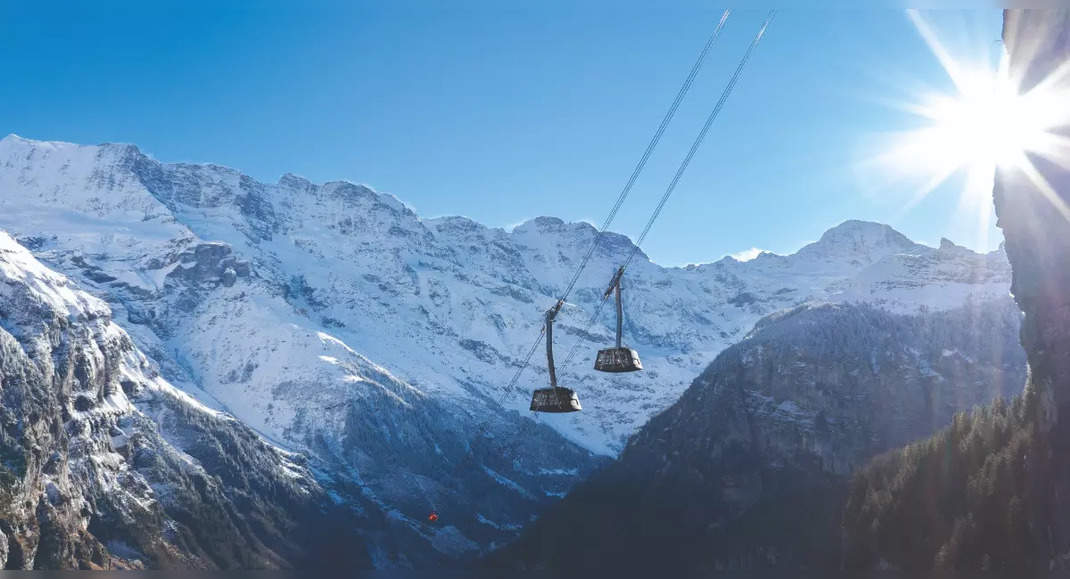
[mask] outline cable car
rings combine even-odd
[[[555,306],[547,311],[545,321],[545,335],[550,387],[534,390],[530,406],[530,410],[534,412],[559,413],[575,412],[582,410],[578,397],[573,390],[557,386],[552,347],[552,327],[553,321],[563,304],[563,300],[559,300]]]
[[[621,289],[621,280],[624,270],[622,266],[614,276],[609,287],[604,294],[604,298],[608,297],[611,292],[615,293],[617,319],[616,332],[616,344],[614,348],[603,349],[597,352],[594,369],[598,371],[614,373],[632,372],[642,370],[642,365],[638,354],[635,350],[622,346],[622,312]]]

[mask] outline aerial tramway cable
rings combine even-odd
[[[616,274],[619,278],[631,263],[667,202],[674,191],[697,151],[705,139],[713,123],[719,115],[740,77],[754,50],[761,40],[776,14],[776,9],[769,11],[759,31],[748,47],[702,127],[640,234],[627,258]],[[584,334],[597,319],[610,294],[607,292],[599,303],[594,313],[585,327]],[[576,355],[581,342],[577,342],[570,351],[563,365],[568,365]]]
[[[597,247],[598,243],[614,219],[658,144],[661,138],[693,83],[705,60],[713,44],[721,32],[730,13],[730,9],[725,9],[715,29],[707,41],[684,81],[669,109],[664,116],[657,130],[651,139],[602,225],[592,243],[562,295],[560,301],[564,302],[570,294]]]
[[[560,297],[548,313],[548,322],[541,327],[538,335],[497,402],[500,407],[508,394],[515,386],[541,342],[547,335],[547,330],[555,315],[565,303],[597,248],[599,243],[642,172],[702,66],[714,42],[720,34],[731,11],[725,10],[713,32],[705,44],[670,107],[663,118],[590,246]],[[716,104],[644,228],[624,264],[618,271],[618,277],[628,267],[683,175],[739,78],[743,69],[775,14],[774,10],[769,13],[758,34],[750,45]],[[427,520],[434,522],[438,520],[437,509],[421,483],[417,480],[422,492],[433,507]],[[601,301],[594,315],[587,324],[588,328],[596,320],[599,312],[611,293],[607,292]],[[566,359],[566,364],[572,360],[576,352],[575,346]],[[489,424],[489,420],[480,425],[479,432],[484,432]]]
[[[662,136],[675,115],[684,98],[689,91],[713,44],[719,36],[732,10],[725,9],[714,30],[704,45],[669,108],[626,182],[617,199],[565,289],[553,308],[555,312],[561,308],[574,288],[582,272],[588,264],[600,241],[617,214],[657,146]],[[503,390],[497,404],[501,406],[509,392],[513,389],[546,334],[546,326],[543,325],[534,342],[520,364],[509,383]]]

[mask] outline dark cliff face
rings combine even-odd
[[[1025,315],[1021,340],[1028,353],[1032,382],[1050,392],[1059,410],[1070,404],[1070,170],[1064,157],[1057,162],[1042,155],[1029,155],[1036,169],[1035,173],[1017,168],[1003,168],[998,172],[994,196],[997,214],[1006,242],[1006,250],[1013,269],[1012,293]],[[1010,58],[1009,69],[1013,78],[1021,78],[1021,92],[1027,92],[1042,83],[1051,83],[1053,76],[1066,75],[1058,69],[1070,60],[1070,11],[1039,10],[1005,11],[1004,38]],[[1065,138],[1070,137],[1070,125],[1052,131]],[[1064,78],[1058,84],[1064,92],[1069,82]]]
[[[631,440],[618,461],[577,488],[559,506],[540,519],[517,543],[501,552],[494,563],[544,568],[559,573],[617,566],[622,572],[640,569],[698,574],[733,568],[838,566],[840,550],[839,520],[850,472],[875,454],[929,434],[951,421],[954,412],[1019,392],[1025,377],[1024,355],[1017,343],[1019,315],[1012,301],[1008,300],[926,316],[895,315],[866,306],[804,307],[764,319],[747,339],[723,352],[672,407],[650,420]]]

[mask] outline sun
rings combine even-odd
[[[889,137],[876,160],[898,176],[914,179],[920,183],[904,210],[909,210],[954,175],[965,175],[965,183],[960,195],[960,208],[969,207],[976,211],[980,232],[988,227],[994,178],[997,169],[1021,171],[1043,189],[1046,185],[1032,163],[1039,156],[1064,165],[1070,161],[1070,141],[1055,132],[1070,123],[1070,92],[1065,81],[1069,71],[1064,69],[1023,92],[1019,80],[1008,75],[1008,56],[1004,49],[998,66],[966,65],[952,57],[930,25],[918,11],[906,12],[919,34],[953,83],[953,92],[921,94],[902,107],[917,117],[918,127]],[[1070,207],[1055,207],[1070,219]]]
[[[1012,166],[1021,162],[1025,153],[1040,146],[1048,128],[1044,121],[1045,113],[1029,106],[1026,96],[1017,94],[1014,86],[1004,72],[1005,66],[994,72],[980,71],[972,72],[959,88],[959,93],[952,96],[933,96],[917,109],[920,114],[931,121],[931,126],[918,134],[934,156],[941,157],[945,163],[952,166],[993,170],[998,166]]]

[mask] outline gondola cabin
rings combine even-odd
[[[555,316],[563,305],[563,301],[559,300],[556,305],[547,312],[545,318],[545,334],[547,358],[550,387],[534,390],[530,407],[532,412],[562,413],[573,412],[583,410],[574,391],[557,385],[552,346],[552,326]]]
[[[613,373],[619,373],[639,371],[643,369],[637,352],[622,345],[622,327],[623,313],[621,293],[621,279],[625,268],[621,267],[614,276],[604,296],[608,297],[611,292],[615,294],[617,318],[616,331],[616,347],[599,350],[596,357],[594,368],[598,371]]]
[[[551,388],[536,389],[533,393],[530,410],[536,412],[557,413],[574,412],[582,410],[580,403],[577,396],[573,390],[561,387],[549,387]]]
[[[614,373],[631,372],[638,371],[643,369],[638,353],[634,350],[626,347],[617,347],[600,350],[598,351],[595,362],[594,370],[605,372]]]

